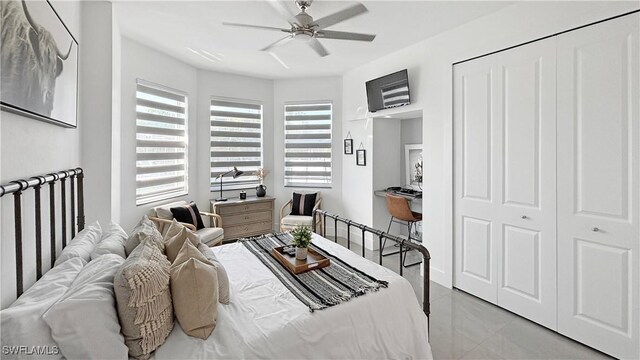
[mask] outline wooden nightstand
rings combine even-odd
[[[238,198],[232,198],[222,202],[211,200],[211,212],[222,216],[222,226],[224,230],[224,240],[234,240],[240,238],[254,236],[269,233],[273,231],[274,204],[275,198],[267,196],[259,198],[254,196],[247,196],[247,200],[241,200]]]

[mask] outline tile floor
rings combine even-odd
[[[501,308],[461,291],[448,289],[432,282],[430,289],[431,293],[430,342],[435,359],[605,359],[610,357],[606,355],[545,328]],[[419,301],[422,303],[422,283],[420,266],[415,266],[404,270],[404,276],[413,286]],[[397,272],[399,272],[398,255],[383,258],[383,265]],[[378,263],[378,251],[366,251],[366,257]],[[407,258],[407,262],[417,260],[419,255],[414,250]],[[351,250],[361,255],[361,247],[352,244]],[[338,242],[346,246],[346,240],[339,237]]]

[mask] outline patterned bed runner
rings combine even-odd
[[[382,287],[386,288],[389,283],[374,278],[355,268],[338,258],[328,253],[315,244],[309,245],[312,249],[330,259],[330,265],[324,268],[313,270],[297,275],[292,274],[288,269],[277,261],[271,254],[272,249],[279,246],[289,245],[292,241],[292,237],[288,232],[279,234],[270,234],[259,237],[240,240],[248,250],[252,252],[301,302],[308,306],[311,312],[336,305],[371,291],[377,291]]]

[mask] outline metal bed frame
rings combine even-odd
[[[56,182],[60,182],[60,219],[62,248],[67,246],[67,230],[70,225],[71,238],[84,229],[85,222],[84,203],[84,190],[83,185],[84,173],[81,168],[67,170],[31,177],[27,179],[19,179],[0,186],[0,197],[13,193],[14,205],[15,246],[16,272],[16,297],[20,296],[24,291],[23,265],[22,197],[23,191],[33,188],[35,192],[35,232],[36,264],[36,276],[38,280],[43,276],[42,242],[41,189],[43,185],[49,184],[50,246],[50,262],[52,268],[55,262],[57,242],[56,225],[56,205],[55,186]],[[313,218],[322,217],[323,234],[326,234],[327,218],[334,219],[334,241],[337,242],[338,228],[338,222],[347,225],[347,248],[351,249],[351,226],[361,230],[363,240],[367,232],[377,237],[380,245],[386,239],[399,243],[399,253],[402,258],[403,251],[416,250],[422,255],[424,263],[423,274],[423,311],[428,319],[430,314],[429,288],[430,270],[430,253],[424,246],[353,221],[316,208],[313,213]],[[71,205],[67,210],[67,190],[66,179],[70,179],[70,199]],[[403,271],[402,260],[400,261],[399,272],[402,277]],[[382,265],[383,252],[379,252],[379,264]],[[317,232],[317,223],[313,220],[313,231]],[[69,209],[71,224],[67,223],[67,213]],[[362,245],[362,257],[365,257],[365,247]]]
[[[347,225],[347,248],[351,250],[351,226],[361,230],[363,242],[361,257],[365,257],[365,250],[364,241],[366,233],[370,233],[378,238],[380,248],[381,250],[383,240],[387,239],[395,242],[399,244],[399,255],[402,260],[403,248],[407,248],[403,251],[417,250],[423,256],[423,311],[429,320],[430,313],[430,261],[431,257],[429,251],[421,244],[415,243],[407,239],[398,237],[339,216],[331,214],[324,210],[316,209],[313,213],[313,231],[318,234],[317,229],[316,217],[322,217],[323,227],[323,234],[327,234],[326,229],[327,223],[326,219],[330,218],[334,220],[334,242],[337,243],[338,233],[338,222]],[[403,262],[399,260],[399,274],[403,276]],[[379,264],[382,265],[383,254],[380,249],[378,257]]]
[[[42,240],[41,191],[42,185],[49,184],[50,245],[51,250],[50,257],[51,268],[55,264],[57,243],[56,226],[56,206],[55,183],[60,182],[60,217],[62,249],[67,246],[67,231],[69,227],[67,221],[67,212],[70,212],[70,223],[71,239],[79,232],[83,230],[85,225],[83,180],[84,174],[81,168],[74,169],[16,180],[0,186],[0,197],[13,193],[14,204],[15,248],[16,278],[16,297],[20,296],[24,291],[23,267],[22,198],[22,192],[32,187],[35,192],[35,222],[36,276],[38,280],[43,276]],[[66,179],[70,179],[70,206],[67,210],[67,190]]]

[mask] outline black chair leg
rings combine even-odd
[[[403,257],[402,262],[403,267],[406,268],[413,266],[418,265],[423,262],[421,261],[423,260],[418,260],[417,262],[406,264],[406,256],[408,252],[414,250],[412,249],[407,249],[404,253]],[[411,232],[414,222],[408,222],[408,229],[409,233],[408,237],[408,241],[411,242]]]
[[[386,244],[387,238],[385,238],[381,249],[379,250],[382,252],[382,256],[384,257],[397,254],[401,251],[397,250],[391,251],[387,253],[384,253],[384,251]],[[391,225],[392,225],[394,219],[393,216],[392,216],[389,223],[387,231],[387,235],[389,233]],[[397,246],[397,243],[396,245],[393,246]]]

